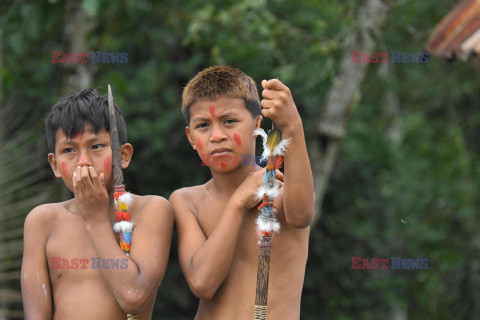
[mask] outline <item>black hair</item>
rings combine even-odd
[[[75,92],[71,92],[63,96],[52,108],[45,121],[45,126],[48,149],[50,153],[55,153],[56,134],[59,128],[63,131],[68,138],[72,138],[79,133],[83,133],[84,129],[87,124],[91,126],[94,133],[96,134],[103,129],[110,133],[110,121],[108,105],[108,96],[105,94],[100,94],[95,88]],[[114,103],[119,142],[121,146],[127,142],[127,138],[126,125],[120,108]]]

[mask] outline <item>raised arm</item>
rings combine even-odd
[[[108,266],[101,268],[102,275],[110,290],[125,313],[140,313],[155,296],[158,287],[165,273],[169,255],[174,218],[172,207],[166,199],[154,196],[149,196],[145,203],[132,214],[135,225],[132,237],[130,256],[126,256],[117,243],[108,215],[108,195],[103,184],[99,179],[93,168],[82,167],[74,180],[74,191],[83,217],[92,243],[97,256],[103,259],[128,259],[126,268],[112,268]],[[82,182],[82,186],[78,185]]]
[[[39,320],[48,319],[52,319],[52,297],[47,263],[45,250],[49,227],[46,217],[48,213],[45,205],[33,209],[26,218],[24,226],[24,247],[21,274],[21,287],[25,318],[27,320],[32,319]]]
[[[262,81],[263,90],[262,95],[264,99],[261,101],[262,109],[262,115],[275,121],[278,127],[282,132],[283,138],[291,139],[284,157],[284,175],[285,183],[283,187],[283,207],[287,223],[298,228],[304,228],[309,226],[312,221],[314,214],[313,206],[314,204],[314,198],[313,177],[307,151],[303,127],[301,119],[292,97],[290,89],[277,79],[273,79],[268,81]]]

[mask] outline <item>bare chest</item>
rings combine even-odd
[[[46,247],[47,262],[51,280],[53,286],[65,280],[72,281],[78,280],[83,282],[89,279],[95,280],[101,278],[101,268],[126,268],[126,262],[121,260],[117,261],[113,261],[107,257],[97,257],[94,249],[83,221],[80,217],[73,215],[69,213],[65,213],[65,217],[61,217],[55,221],[56,227],[48,239]]]

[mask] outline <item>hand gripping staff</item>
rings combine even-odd
[[[112,159],[114,183],[114,196],[116,208],[116,218],[117,222],[114,224],[113,229],[117,234],[117,239],[121,248],[128,257],[130,250],[131,240],[134,224],[130,220],[130,214],[127,207],[132,203],[132,198],[131,194],[125,191],[125,186],[123,183],[123,175],[121,167],[120,145],[118,136],[118,132],[112,94],[110,85],[108,85],[108,100],[110,120],[110,129],[112,152]],[[126,319],[138,319],[137,314],[128,314]]]
[[[262,156],[263,159],[268,159],[266,167],[266,171],[263,177],[262,183],[257,193],[257,198],[262,200],[262,204],[258,207],[259,215],[256,221],[259,238],[259,257],[257,275],[256,294],[255,303],[254,320],[265,320],[267,312],[267,304],[270,264],[271,244],[273,232],[279,233],[280,225],[276,218],[276,209],[273,204],[273,200],[279,195],[280,190],[279,186],[275,183],[275,170],[281,167],[283,163],[283,156],[290,139],[283,139],[280,131],[273,122],[272,128],[267,135],[263,129],[255,129],[254,134],[262,137],[264,150]]]

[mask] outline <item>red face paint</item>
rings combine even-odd
[[[77,139],[81,139],[82,138],[82,134],[80,131],[76,136],[75,138]]]
[[[236,142],[238,146],[241,146],[241,142],[240,137],[236,134],[238,133],[234,133],[233,138],[235,142]]]
[[[213,105],[212,104],[209,108],[210,113],[213,119],[214,117],[215,119],[215,110]]]
[[[82,155],[81,160],[82,163],[86,161],[85,158],[85,156],[83,156]]]
[[[110,171],[111,165],[111,160],[108,156],[104,161],[104,172],[107,173]]]
[[[199,137],[197,140],[197,146],[199,151],[202,151],[203,145],[202,141],[201,141]]]
[[[226,163],[222,161],[220,164],[220,166],[223,168],[221,169],[225,169],[227,165],[225,164]]]
[[[62,174],[65,176],[67,176],[67,166],[65,162],[62,162],[61,166],[62,168]]]

